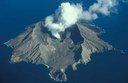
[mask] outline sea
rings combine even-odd
[[[92,3],[97,1],[95,0],[0,0],[0,83],[60,83],[51,79],[48,74],[49,71],[45,66],[41,65],[37,65],[23,62],[15,64],[10,63],[10,60],[12,49],[4,45],[5,42],[12,38],[14,38],[24,31],[26,26],[30,25],[37,22],[41,20],[44,20],[46,16],[53,14],[58,7],[62,2],[68,2],[75,3],[79,2],[83,5],[85,9],[89,7],[89,5],[94,4]],[[105,33],[100,38],[108,42],[112,45],[117,49],[119,50],[116,51],[111,51],[100,53],[92,54],[90,62],[84,65],[78,65],[78,70],[74,71],[70,68],[69,67],[66,71],[68,78],[67,82],[63,82],[66,83],[128,83],[128,3],[124,3],[120,1],[118,6],[116,12],[114,12],[108,16],[99,15],[99,19],[95,20],[90,23],[94,24],[103,29],[105,29]]]

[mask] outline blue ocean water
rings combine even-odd
[[[45,17],[53,13],[60,3],[67,0],[50,0],[52,1],[46,0],[1,0],[0,3],[0,55],[0,83],[56,83],[56,82],[50,79],[48,75],[48,71],[46,67],[41,65],[35,65],[26,63],[10,64],[9,61],[11,53],[12,50],[4,45],[3,43],[10,39],[15,37],[19,34],[25,30],[25,26],[32,24],[41,20],[44,20]],[[119,52],[115,52],[113,51],[96,54],[93,54],[91,57],[92,60],[87,64],[85,65],[79,65],[78,70],[73,72],[70,68],[66,71],[68,76],[68,80],[67,83],[128,83],[128,51],[127,53],[128,47],[128,4],[124,3],[120,3],[118,7],[118,13],[114,14],[112,14],[108,17],[102,16],[97,20],[93,22],[93,23],[106,30],[106,33],[102,36],[100,37],[114,46],[114,47],[119,49],[126,50],[126,51],[125,55]],[[70,2],[83,2],[83,5],[85,5],[85,8],[89,6],[94,0],[88,1],[90,0],[70,0]]]

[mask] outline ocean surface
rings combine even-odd
[[[45,66],[41,65],[36,65],[28,63],[22,62],[23,63],[11,64],[10,61],[11,53],[12,49],[5,46],[6,45],[2,44],[10,39],[15,37],[24,31],[26,26],[45,19],[45,17],[53,13],[54,13],[55,9],[57,9],[61,2],[66,1],[75,2],[82,2],[84,6],[85,9],[96,0],[0,0],[0,83],[58,83],[54,81],[47,75],[49,71]],[[118,9],[117,13],[114,13],[109,16],[106,17],[101,15],[99,19],[95,21],[91,22],[94,24],[104,29],[105,29],[106,33],[101,36],[102,39],[108,42],[114,46],[115,48],[120,49],[125,51],[125,53],[122,53],[118,51],[111,51],[102,53],[94,54],[91,57],[91,61],[85,65],[79,65],[77,71],[72,71],[69,67],[66,72],[68,77],[68,81],[65,83],[128,83],[128,3],[120,3],[118,7],[116,8]]]

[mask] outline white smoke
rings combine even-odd
[[[50,30],[53,35],[54,36],[58,38],[60,38],[59,32],[64,31],[66,28],[71,26],[77,22],[81,17],[81,15],[83,11],[81,4],[71,4],[67,2],[66,3],[62,3],[56,11],[55,14],[50,16],[46,17],[45,24],[46,28],[47,26],[49,30]]]
[[[51,15],[46,17],[45,21],[45,25],[51,32],[53,36],[60,39],[61,38],[59,34],[60,32],[65,31],[65,29],[73,25],[77,22],[81,20],[84,20],[89,21],[97,19],[99,14],[102,14],[107,16],[111,13],[111,9],[115,7],[117,5],[117,1],[115,0],[97,0],[97,2],[90,6],[88,10],[83,10],[82,4],[78,3],[76,4],[67,2],[63,3],[61,3],[61,4],[57,10],[56,9],[55,14]]]

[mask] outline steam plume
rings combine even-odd
[[[97,2],[90,6],[88,10],[83,10],[82,4],[78,3],[74,4],[75,3],[64,2],[66,3],[61,3],[61,4],[57,10],[56,9],[55,14],[51,15],[46,17],[45,21],[45,25],[52,34],[53,36],[60,39],[61,38],[59,34],[60,32],[65,31],[65,29],[73,25],[77,22],[81,20],[91,21],[97,19],[99,14],[102,14],[106,16],[110,15],[112,8],[113,8],[117,5],[117,1],[115,0],[97,0]]]

